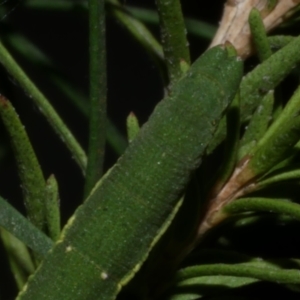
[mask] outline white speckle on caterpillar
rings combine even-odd
[[[71,246],[67,246],[65,251],[67,252],[71,252],[73,250]]]
[[[102,280],[106,280],[108,278],[108,274],[106,272],[102,272],[101,274],[101,278]]]

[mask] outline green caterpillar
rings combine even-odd
[[[193,170],[198,167],[207,146],[211,139],[224,112],[236,93],[242,76],[242,61],[232,54],[232,50],[225,47],[215,47],[200,57],[174,87],[170,96],[161,101],[155,109],[148,122],[142,127],[137,136],[117,163],[94,188],[86,201],[76,212],[65,227],[59,240],[16,299],[23,300],[64,300],[115,299],[119,291],[134,275],[146,258],[150,250],[167,225],[168,218],[176,207]]]

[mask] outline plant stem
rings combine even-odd
[[[105,0],[89,0],[89,36],[90,70],[90,110],[89,117],[90,121],[89,126],[89,138],[88,161],[86,174],[85,195],[86,197],[92,188],[101,177],[103,172],[103,167],[105,147],[106,115],[106,96],[107,92],[106,65],[106,52],[105,29]]]

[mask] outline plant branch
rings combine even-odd
[[[85,193],[85,197],[87,197],[90,191],[103,174],[103,168],[105,149],[106,116],[107,79],[106,76],[106,52],[105,29],[105,0],[89,0],[89,50],[90,60],[89,64],[90,72],[90,88],[89,135],[89,140],[88,161],[86,174]]]

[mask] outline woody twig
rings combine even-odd
[[[223,16],[218,30],[210,46],[211,47],[220,44],[222,44],[228,41],[234,45],[238,52],[238,55],[244,59],[251,55],[255,51],[251,41],[251,35],[248,20],[249,13],[253,7],[260,11],[267,32],[268,32],[275,28],[292,15],[297,5],[300,5],[300,0],[227,0],[224,10]]]

